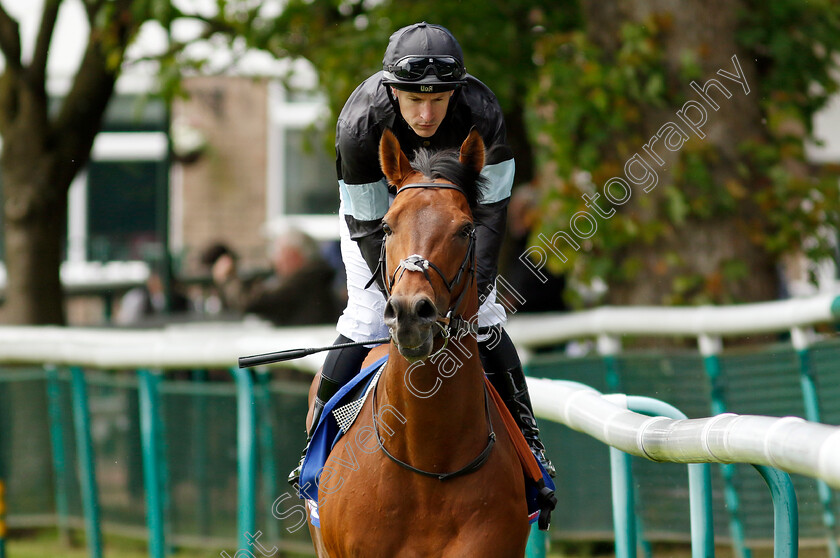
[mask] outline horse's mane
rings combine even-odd
[[[472,167],[459,162],[459,151],[453,149],[436,151],[421,148],[417,150],[411,164],[412,168],[431,180],[440,179],[446,180],[458,186],[465,194],[472,209],[476,206],[480,197],[484,193],[487,186],[487,179]]]

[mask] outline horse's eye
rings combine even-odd
[[[387,223],[383,222],[382,225],[382,229],[385,234],[385,235],[389,235],[393,232],[391,228]]]

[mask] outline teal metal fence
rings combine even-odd
[[[201,374],[167,370],[107,371],[49,366],[42,370],[5,368],[0,374],[0,390],[15,399],[5,403],[7,415],[15,415],[26,407],[41,419],[31,422],[25,414],[5,431],[13,436],[11,451],[0,453],[3,463],[11,465],[10,505],[13,527],[56,526],[66,541],[69,530],[83,532],[89,556],[103,556],[102,530],[147,539],[151,557],[168,556],[176,546],[199,546],[231,549],[230,554],[253,546],[247,536],[260,532],[281,551],[307,552],[309,534],[295,521],[280,518],[295,506],[289,497],[276,507],[274,502],[292,489],[274,482],[275,472],[293,468],[303,440],[306,386],[289,380],[230,382],[230,370],[205,371]],[[48,431],[49,445],[33,445],[28,455],[19,452],[29,438]],[[252,371],[236,371],[237,375],[255,376]],[[40,403],[37,393],[48,394]]]
[[[611,446],[610,451],[613,521],[615,536],[616,556],[620,558],[635,557],[638,544],[637,533],[641,532],[642,528],[636,514],[636,502],[630,455]],[[712,491],[710,467],[707,463],[688,464],[689,504],[692,558],[710,558],[714,556],[714,531],[712,509]],[[687,419],[686,415],[674,407],[655,399],[635,396],[626,398],[626,407],[630,410],[655,416],[663,416],[674,419]],[[650,554],[650,547],[645,547],[645,554]]]
[[[774,344],[752,349],[730,350],[721,355],[721,374],[717,379],[717,386],[730,402],[728,410],[740,413],[776,416],[805,416],[794,351],[789,344]],[[711,416],[713,388],[705,371],[702,356],[687,349],[666,352],[623,353],[614,356],[624,391],[669,401],[693,417]],[[732,464],[712,467],[715,530],[719,542],[731,543],[736,553],[749,554],[752,547],[768,544],[773,539],[773,516],[767,504],[766,485],[747,465]],[[573,478],[577,482],[557,485],[560,499],[567,502],[604,502],[610,499],[609,450],[598,441],[543,419],[541,426],[552,452],[560,451],[561,460],[552,454],[561,478]],[[690,529],[683,512],[688,495],[685,489],[685,473],[679,466],[634,459],[638,515],[653,540],[687,542]],[[794,474],[793,480],[801,505],[800,526],[802,545],[826,547],[828,557],[833,555],[838,532],[832,518],[839,512],[836,497],[824,482]],[[534,356],[529,365],[530,376],[581,382],[608,393],[607,366],[601,356],[573,359],[558,353]],[[612,523],[608,508],[591,505],[560,509],[554,513],[553,536],[563,539],[611,538]],[[820,397],[828,424],[837,424],[840,413],[837,385],[840,380],[839,342],[832,337],[811,347]],[[725,480],[726,468],[734,473],[730,485]],[[737,503],[737,513],[731,513]]]
[[[534,402],[538,414],[582,432],[610,446],[614,527],[617,557],[636,556],[637,531],[641,531],[640,511],[636,504],[629,457],[620,450],[660,462],[699,464],[704,463],[751,463],[769,487],[772,501],[772,540],[776,557],[796,557],[800,543],[798,503],[791,477],[785,471],[822,479],[835,488],[840,487],[840,428],[806,421],[795,417],[776,418],[764,416],[725,414],[707,418],[689,420],[675,409],[655,399],[612,395],[604,396],[590,387],[576,382],[556,380],[531,380]],[[714,556],[714,549],[710,537],[712,520],[707,469],[690,471],[688,502],[690,507],[692,550],[694,556]],[[635,408],[655,417],[650,419],[629,410]],[[677,416],[679,420],[668,420],[667,416]],[[642,544],[648,554],[650,547]]]
[[[0,480],[6,464],[8,513],[11,526],[56,525],[61,533],[84,529],[90,556],[102,555],[102,529],[149,539],[150,557],[167,556],[175,546],[201,545],[227,549],[230,557],[261,544],[285,551],[309,551],[301,504],[281,480],[296,461],[302,444],[307,375],[294,371],[230,369],[238,356],[331,342],[332,328],[291,330],[235,329],[229,325],[141,332],[47,328],[0,328]],[[532,353],[527,362],[528,375],[582,382],[604,392],[622,391],[667,401],[694,418],[728,412],[745,414],[794,415],[835,425],[840,419],[840,342],[831,335],[817,336],[808,330],[811,323],[832,323],[831,305],[822,300],[802,303],[812,313],[804,317],[773,304],[786,320],[770,320],[759,308],[760,331],[774,328],[792,339],[755,348],[723,350],[720,338],[734,333],[683,318],[681,324],[695,324],[689,332],[647,317],[651,325],[677,335],[701,337],[702,352],[675,349],[653,352],[621,352],[621,324],[604,318],[596,328],[590,315],[541,317],[535,320],[513,318],[510,335],[525,351],[574,339],[594,338],[599,351],[574,359],[561,352]],[[557,540],[614,539],[623,547],[635,546],[614,531],[609,448],[600,442],[558,424],[542,420],[543,435],[559,473],[558,494],[562,504],[555,513],[550,538]],[[692,541],[691,514],[678,513],[690,499],[683,466],[631,460],[634,489],[622,506],[638,520],[633,536],[647,553],[652,541]],[[761,480],[743,465],[712,467],[712,526],[719,542],[729,542],[745,557],[756,544],[770,543],[779,532]],[[831,558],[836,558],[838,501],[827,483],[794,474],[792,480],[800,504],[799,541],[823,545]],[[548,538],[536,532],[529,543],[529,556],[543,556]],[[321,362],[316,357],[296,363],[304,370],[315,370]]]

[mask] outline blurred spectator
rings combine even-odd
[[[238,258],[235,252],[227,245],[221,242],[216,242],[206,248],[201,255],[200,261],[203,265],[212,270],[213,265],[221,258],[224,256],[233,259],[234,261]]]
[[[235,254],[223,246],[211,247],[205,252],[206,262],[215,254],[211,269],[214,284],[219,290],[224,308],[238,311],[245,314],[254,314],[277,325],[303,325],[333,323],[340,314],[342,307],[335,293],[334,285],[335,271],[321,255],[318,242],[298,229],[290,229],[275,240],[272,247],[271,261],[274,274],[269,278],[251,283],[243,280],[240,275]]]
[[[545,284],[518,258],[529,249],[528,241],[531,230],[536,225],[538,218],[537,188],[530,184],[523,184],[514,190],[508,208],[508,228],[511,245],[506,270],[503,275],[526,301],[516,309],[520,312],[555,312],[569,310],[564,300],[564,291],[566,287],[565,277],[551,272],[546,266],[540,270],[547,278]]]
[[[183,316],[191,310],[191,304],[182,287],[171,271],[171,267],[167,261],[158,259],[149,264],[150,270],[145,285],[130,290],[122,297],[115,320],[118,325],[151,325],[173,315],[179,314]],[[168,302],[165,281],[168,276],[170,283]]]
[[[238,265],[238,256],[227,244],[220,242],[215,242],[204,249],[200,257],[200,263],[205,268],[208,273],[212,273],[214,264],[222,258],[231,260],[235,269]],[[226,305],[221,293],[221,289],[213,282],[210,293],[204,291],[201,296],[202,300],[201,306],[203,311],[207,314],[217,318],[225,314],[241,314],[236,308],[231,308]]]

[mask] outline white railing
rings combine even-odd
[[[604,395],[589,387],[574,382],[529,378],[528,382],[535,411],[539,417],[557,422],[584,433],[625,452],[660,462],[691,463],[748,463],[771,466],[785,471],[821,479],[834,488],[840,488],[840,428],[812,422],[796,417],[781,418],[727,413],[708,418],[679,420],[648,416],[630,411],[617,400],[623,395]]]
[[[660,461],[697,462],[745,462],[763,464],[822,479],[831,485],[840,488],[840,429],[792,417],[776,418],[725,414],[710,418],[681,421],[653,419],[623,409],[592,389],[544,380],[529,379],[535,410],[541,417],[558,421],[627,452]],[[295,348],[330,345],[336,335],[334,327],[271,328],[260,325],[220,323],[175,326],[158,330],[134,330],[49,327],[0,327],[0,363],[72,365],[111,369],[140,368],[235,368],[238,357]],[[587,336],[633,334],[683,335],[716,335],[778,331],[834,320],[839,305],[834,294],[810,298],[726,307],[674,308],[606,308],[565,315],[514,316],[508,328],[515,343],[522,348]],[[324,352],[286,363],[305,370],[316,371],[324,361]]]
[[[722,306],[678,307],[601,307],[592,310],[561,315],[542,315],[514,316],[507,329],[515,342],[523,342],[526,346],[539,346],[582,337],[637,335],[694,337],[704,335],[718,336],[763,333],[782,332],[815,324],[836,321],[840,310],[840,297],[836,294],[825,294],[807,298],[790,299],[770,302]]]
[[[165,368],[234,366],[240,356],[297,348],[330,345],[337,335],[333,326],[272,328],[257,324],[212,323],[174,326],[155,330],[138,330],[107,328],[27,327],[0,327],[0,363],[36,364],[45,362],[106,368],[150,367]],[[583,337],[639,335],[682,336],[728,335],[783,331],[835,320],[840,307],[840,296],[821,295],[812,298],[719,307],[666,308],[642,307],[605,307],[583,312],[563,314],[517,315],[511,317],[507,329],[516,346],[526,349]],[[323,361],[324,354],[316,354],[287,364],[311,371],[317,370]]]
[[[220,323],[210,324],[183,325],[153,330],[78,328],[47,326],[0,327],[0,364],[38,364],[71,365],[104,369],[148,368],[161,369],[202,368],[228,368],[237,366],[238,357],[295,348],[331,345],[337,335],[333,326],[286,328],[272,328],[259,325]],[[314,372],[321,366],[325,354],[315,354],[286,364]]]

